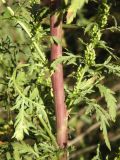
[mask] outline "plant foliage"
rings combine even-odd
[[[0,108],[8,112],[7,124],[11,129],[9,134],[10,138],[9,142],[6,142],[2,145],[0,145],[0,152],[2,159],[12,160],[22,160],[20,159],[29,160],[57,160],[62,151],[58,147],[55,136],[56,135],[55,126],[54,102],[51,84],[51,76],[56,68],[57,64],[62,63],[65,67],[69,67],[73,66],[75,69],[68,75],[68,79],[73,79],[75,83],[71,86],[65,81],[65,85],[66,103],[71,120],[73,117],[73,112],[77,114],[79,106],[83,105],[85,109],[85,115],[92,119],[93,114],[100,125],[100,129],[102,130],[106,145],[110,150],[111,148],[107,132],[107,128],[110,127],[110,122],[115,122],[116,117],[117,103],[114,92],[103,83],[107,76],[110,75],[120,76],[120,65],[116,63],[118,57],[114,55],[112,50],[103,39],[104,30],[106,30],[110,12],[110,6],[105,0],[98,4],[98,12],[96,16],[96,20],[88,21],[88,25],[81,27],[84,31],[84,35],[88,37],[87,41],[79,37],[82,40],[83,46],[81,53],[75,54],[68,49],[64,48],[64,55],[51,63],[49,61],[49,56],[48,54],[51,40],[48,20],[51,13],[49,7],[43,5],[42,0],[41,2],[33,0],[29,1],[17,1],[10,7],[5,0],[1,0],[3,11],[0,17],[0,24],[2,20],[8,30],[4,29],[4,26],[1,30],[0,49]],[[63,16],[66,20],[66,26],[73,22],[76,16],[78,11],[82,9],[87,0],[70,0],[72,1],[65,0],[65,2],[62,10]],[[97,63],[97,49],[101,49],[101,48],[107,52],[107,58],[101,63]],[[104,98],[106,103],[103,107],[95,98],[96,90],[99,90],[99,94]],[[99,150],[98,148],[97,155],[93,160],[99,159]],[[118,30],[118,26],[111,26],[114,27]],[[59,43],[53,36],[52,38]]]

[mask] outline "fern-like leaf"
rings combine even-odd
[[[67,18],[67,24],[70,24],[76,16],[77,10],[82,8],[84,4],[86,1],[87,0],[71,0],[71,3],[69,9],[68,7]]]
[[[17,158],[19,152],[19,157],[23,155],[24,154],[28,154],[34,157],[36,157],[36,159],[39,158],[39,154],[37,150],[36,149],[37,146],[35,145],[33,149],[29,144],[26,144],[26,143],[22,141],[23,142],[16,142],[12,144],[14,150],[14,154],[15,154]],[[17,160],[19,159],[14,159]]]
[[[107,104],[108,110],[109,108],[109,113],[111,117],[112,120],[115,121],[116,113],[116,102],[117,102],[114,96],[114,92],[108,88],[103,85],[100,84],[96,86],[99,88],[99,89],[101,96],[104,96]]]
[[[25,105],[23,101],[20,105],[21,107],[19,110],[19,112],[17,116],[16,117],[15,128],[15,132],[13,136],[14,137],[19,141],[23,140],[24,136],[24,133],[29,134],[28,132],[30,125],[28,118],[29,119],[30,118],[25,111],[25,106],[23,105]]]
[[[107,112],[108,111],[106,111],[98,104],[97,104],[95,100],[88,100],[87,98],[88,107],[86,113],[87,114],[92,114],[90,113],[95,112],[96,114],[96,118],[99,123],[100,121],[100,129],[102,130],[105,141],[106,144],[109,149],[111,150],[110,142],[109,141],[107,132],[107,128],[109,125],[108,119],[109,121],[111,117],[110,116]]]

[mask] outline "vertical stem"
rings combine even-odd
[[[66,160],[67,158],[67,154],[66,156],[65,150],[67,146],[67,112],[65,102],[64,87],[63,72],[63,68],[62,64],[58,64],[57,67],[57,68],[52,76],[52,84],[54,96],[55,104],[56,119],[57,135],[57,142],[60,148],[64,150],[64,155],[60,157],[60,160]],[[52,13],[50,20],[51,32],[51,36],[54,36],[61,41],[62,37],[62,18],[58,18],[58,16],[54,13],[53,15]],[[59,44],[53,43],[51,47],[51,61],[52,61],[62,56],[62,46]],[[53,12],[54,11],[56,10],[60,7],[61,3],[61,0],[53,0],[55,1],[50,0],[52,1],[51,7]]]

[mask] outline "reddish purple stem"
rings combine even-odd
[[[52,76],[52,84],[54,96],[55,106],[56,118],[57,136],[57,142],[60,148],[65,149],[67,146],[67,112],[65,103],[64,86],[63,72],[63,68],[62,64],[58,64],[56,69],[53,75]],[[61,41],[62,37],[62,19],[61,19],[58,21],[57,15],[53,14],[50,19],[51,32],[51,36],[54,36]],[[51,47],[51,61],[52,61],[62,56],[62,46],[59,44],[53,43]],[[60,0],[56,0],[55,2],[54,0],[54,9],[58,9],[58,8],[60,4]],[[65,156],[60,159],[64,160],[62,159],[66,160],[66,156]]]

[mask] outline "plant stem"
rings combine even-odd
[[[54,73],[52,76],[52,84],[54,96],[55,104],[56,118],[57,136],[57,142],[60,148],[60,149],[64,150],[64,152],[63,156],[60,156],[59,160],[66,160],[67,158],[66,148],[67,146],[67,112],[65,102],[64,87],[63,72],[63,68],[62,64],[58,64]],[[52,14],[50,19],[51,35],[52,36],[56,37],[60,42],[62,38],[62,18],[55,13],[53,14]],[[54,42],[51,47],[51,61],[52,61],[62,56],[62,48],[61,44],[57,44]],[[53,11],[58,10],[61,4],[61,0],[56,0],[52,2],[51,3],[51,10]]]

